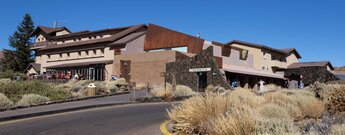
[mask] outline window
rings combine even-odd
[[[181,46],[183,47],[179,47],[167,48],[157,49],[151,50],[147,50],[147,52],[156,52],[163,51],[172,50],[182,52],[187,52],[188,51],[188,47],[186,46]]]
[[[273,60],[276,60],[276,58],[273,54],[271,59]]]
[[[187,46],[183,46],[185,47],[179,47],[171,48],[171,50],[182,52],[187,52],[188,49]]]
[[[248,56],[248,50],[242,49],[240,53],[240,59],[242,60],[246,60]]]
[[[265,66],[262,66],[262,70],[265,70]]]
[[[36,39],[39,41],[37,42],[40,42],[40,38]]]

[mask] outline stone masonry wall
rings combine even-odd
[[[304,67],[306,68],[302,68],[293,70],[289,70],[285,71],[285,76],[291,76],[292,74],[297,75],[302,75],[303,77],[303,79],[302,80],[305,85],[310,85],[318,81],[318,82],[323,83],[330,81],[338,80],[338,78],[333,74],[329,71],[328,72],[327,67]]]
[[[189,72],[189,69],[196,68],[211,68],[211,71],[207,72],[206,71],[207,77],[207,85],[213,84],[214,86],[218,86],[218,85],[225,88],[225,89],[229,89],[230,88],[229,84],[225,81],[224,77],[222,76],[216,63],[213,56],[213,49],[214,48],[210,47],[197,54],[196,56],[184,59],[179,61],[168,63],[166,65],[166,72],[168,73],[167,78],[166,77],[168,83],[172,83],[172,76],[168,74],[174,74],[176,78],[176,84],[180,84],[185,85],[193,89],[194,90],[198,90],[198,76],[196,72]]]

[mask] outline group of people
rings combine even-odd
[[[60,72],[48,73],[44,72],[44,73],[38,76],[29,76],[28,79],[36,79],[45,80],[60,79],[64,79],[71,80],[69,79],[76,80],[83,80],[85,79],[83,75],[84,74],[79,73],[75,73],[73,76],[71,72],[67,72],[67,74],[64,73],[66,72]]]
[[[304,88],[304,84],[301,79],[300,81],[294,80],[286,80],[284,84],[285,89],[286,88],[293,89],[303,89]]]
[[[300,80],[301,81],[291,80],[287,81],[287,79],[284,84],[284,87],[290,89],[303,89],[304,87],[304,83]],[[258,90],[264,90],[265,84],[266,84],[264,80],[263,82],[263,79],[260,79],[260,81],[258,81],[256,85],[257,85]],[[234,88],[241,86],[240,83],[240,81],[239,81],[235,79],[236,80],[231,81],[230,84],[231,87]]]

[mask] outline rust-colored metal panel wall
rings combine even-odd
[[[195,37],[182,33],[172,30],[162,27],[153,24],[149,24],[145,40],[144,46],[144,50],[160,49],[165,48],[188,46],[188,53],[198,53],[202,51],[203,43],[204,45],[204,40],[200,38]]]
[[[221,47],[222,51],[222,56],[224,56],[229,57],[231,52],[231,46],[225,45]]]
[[[223,61],[222,57],[218,57],[214,56],[215,60],[216,63],[219,68],[222,68]]]

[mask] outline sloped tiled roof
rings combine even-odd
[[[252,47],[261,48],[272,51],[283,54],[287,55],[286,54],[288,53],[282,50],[276,49],[265,45],[253,43],[248,42],[244,41],[237,40],[233,40],[224,44],[228,45],[235,44],[239,44]]]
[[[38,72],[40,72],[41,66],[41,64],[35,63],[30,63],[26,69],[25,68],[24,72],[28,72],[26,71],[31,67],[33,67],[34,70]]]
[[[43,31],[44,33],[49,35],[50,34],[54,32],[59,32],[57,31],[65,30],[69,32],[70,32],[66,27],[54,28],[43,26],[38,26],[32,33],[31,35],[36,35],[39,31]]]
[[[91,44],[102,43],[111,43],[129,34],[130,34],[135,31],[145,26],[147,26],[143,24],[139,24],[141,25],[137,25],[131,26],[109,37],[97,39],[82,41],[67,43],[63,44],[59,44],[47,45],[47,46],[40,49],[38,50],[45,50],[61,48],[69,47],[74,46],[79,46]]]
[[[328,65],[332,70],[334,69],[330,62],[328,61],[319,61],[317,62],[299,62],[290,64],[287,68],[288,69],[296,69],[306,67],[324,67]]]

